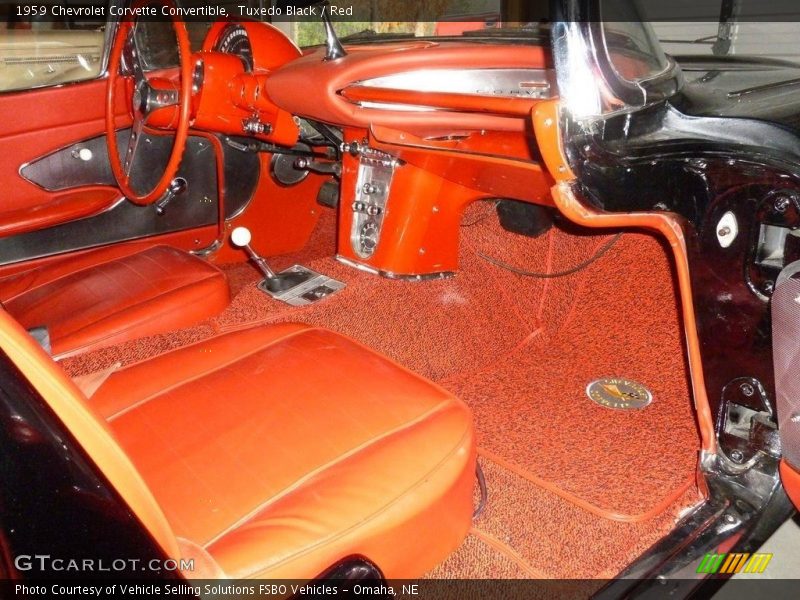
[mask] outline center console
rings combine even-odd
[[[358,163],[354,197],[351,207],[353,214],[351,228],[350,243],[353,251],[359,258],[368,259],[373,255],[380,240],[381,232],[385,217],[392,180],[398,161],[387,154],[356,143],[353,149],[357,154]]]

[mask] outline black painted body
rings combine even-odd
[[[692,282],[708,395],[716,418],[725,384],[743,376],[758,379],[774,400],[769,303],[772,286],[781,268],[757,263],[756,252],[762,223],[796,230],[800,224],[800,88],[797,84],[765,85],[797,78],[799,70],[778,67],[765,70],[705,71],[684,73],[687,83],[677,96],[642,109],[597,121],[588,129],[573,122],[566,123],[567,153],[587,198],[600,209],[613,212],[660,210],[674,212],[685,218]],[[717,238],[717,222],[728,210],[736,215],[740,234],[729,248],[721,248]],[[788,235],[784,263],[800,259],[800,238]]]
[[[144,563],[167,558],[126,504],[5,354],[0,352],[0,476],[3,486],[0,502],[0,567],[3,571],[1,579],[39,580],[43,578],[78,579],[134,578],[138,579],[183,580],[177,572],[166,570],[159,571],[136,568],[109,571],[95,570],[68,570],[65,563],[56,563],[56,569],[39,569],[42,563],[35,559],[27,560],[26,556],[45,555],[66,560],[92,559],[99,569],[101,562],[107,569],[118,559],[138,559]],[[21,557],[23,561],[15,567],[15,561]]]

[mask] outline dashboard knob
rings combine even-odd
[[[378,240],[378,234],[379,234],[377,226],[372,222],[368,222],[362,226],[361,230],[359,233],[359,242],[361,253],[368,256],[372,254],[377,246]]]
[[[93,153],[91,149],[85,147],[78,149],[72,151],[72,156],[77,159],[84,161],[90,161],[93,157]]]
[[[342,152],[347,152],[353,156],[357,156],[361,153],[362,149],[361,145],[356,141],[348,143],[342,143],[341,148]]]

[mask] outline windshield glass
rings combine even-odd
[[[358,12],[356,18],[362,17],[366,20],[334,19],[335,28],[338,36],[346,41],[367,41],[374,39],[398,37],[458,36],[465,33],[496,30],[509,24],[504,19],[503,0],[411,0],[402,2],[383,0],[374,1],[332,0],[330,5],[345,7],[353,6]],[[324,43],[324,32],[318,21],[298,20],[275,24],[287,31],[300,47]]]
[[[627,81],[634,82],[650,79],[662,73],[668,66],[668,61],[652,29],[647,23],[629,21],[621,22],[603,22],[603,35],[611,64],[617,75]]]
[[[693,23],[658,22],[653,24],[654,29],[667,53],[677,57],[687,56],[728,57],[775,59],[800,64],[800,22],[783,21],[779,22],[738,22],[727,31],[720,32],[719,24],[709,22]]]
[[[716,57],[780,60],[800,64],[800,2],[791,12],[786,12],[786,3],[767,0],[696,0],[683,6],[661,0],[636,0],[642,18],[649,21],[665,52],[678,58],[686,56],[704,56],[712,59]]]
[[[627,49],[637,51],[640,59],[650,55],[652,59],[651,70],[656,72],[664,69],[664,53],[678,57],[686,56],[729,57],[780,60],[800,63],[800,3],[795,16],[777,12],[783,3],[764,0],[700,0],[678,3],[660,0],[603,0],[602,5],[606,32],[619,33],[634,45]],[[528,0],[337,0],[331,0],[334,6],[353,6],[362,20],[334,18],[336,33],[347,42],[366,43],[404,37],[452,36],[544,39],[548,31],[549,3]],[[324,33],[317,20],[290,21],[275,24],[288,33],[301,47],[324,43]],[[609,48],[621,38],[609,35]],[[650,28],[642,28],[639,21],[649,21]]]

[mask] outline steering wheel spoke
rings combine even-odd
[[[123,168],[127,181],[130,181],[131,168],[134,162],[143,132],[146,118],[137,114],[134,119],[130,134],[123,164]]]
[[[146,82],[141,54],[136,37],[136,22],[130,29],[126,39],[122,57],[122,62],[123,74],[129,76],[133,76],[135,87],[139,87],[143,82]]]

